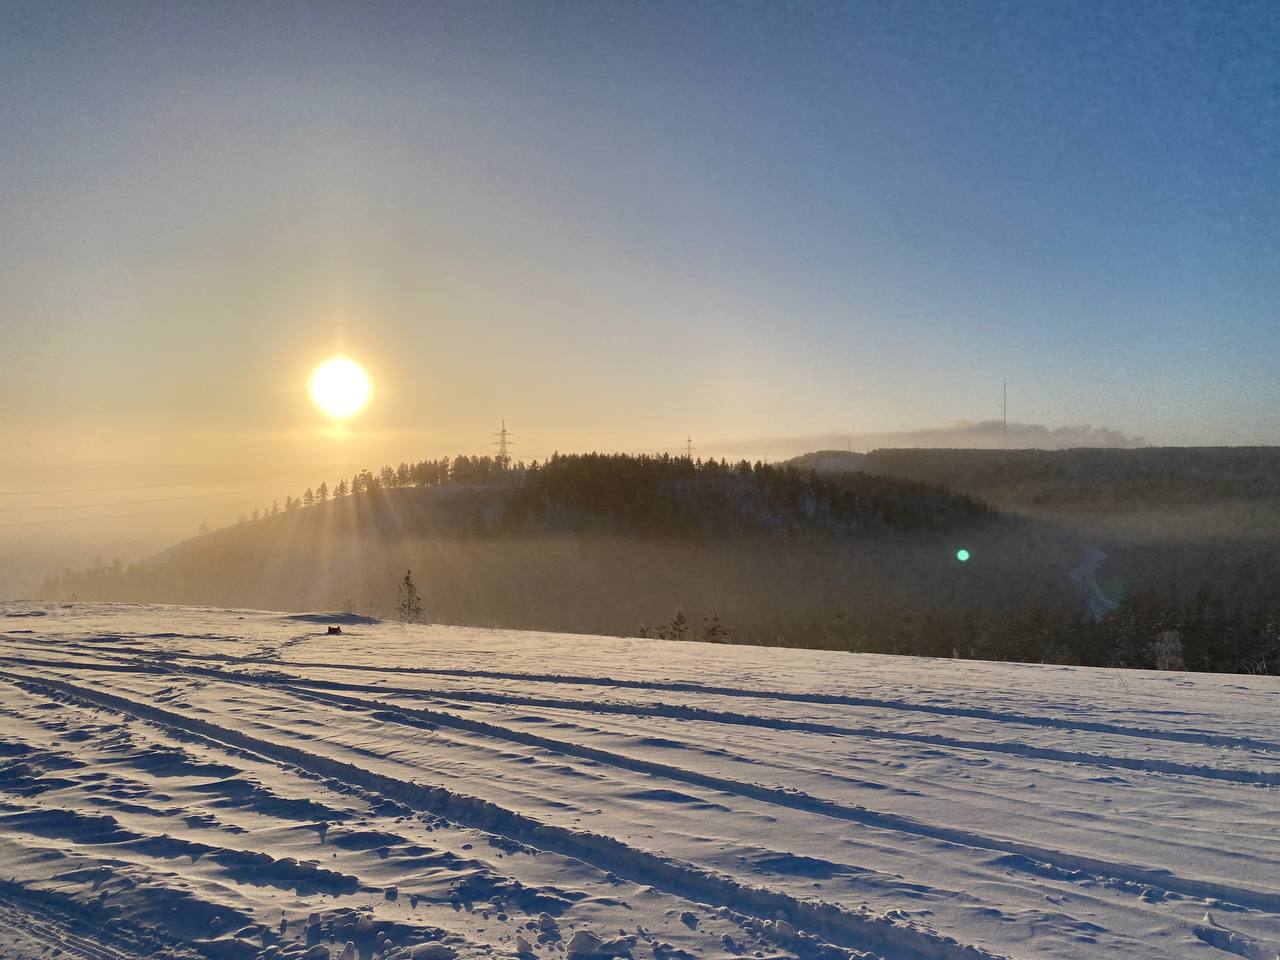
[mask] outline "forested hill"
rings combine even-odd
[[[200,535],[139,564],[118,563],[50,576],[41,592],[44,596],[114,596],[123,583],[133,599],[146,599],[147,585],[169,565],[222,556],[229,549],[251,548],[263,558],[310,538],[394,541],[522,538],[585,534],[633,538],[723,540],[742,537],[774,540],[839,539],[849,535],[892,536],[975,528],[997,517],[986,504],[936,485],[869,475],[821,476],[789,466],[755,462],[693,461],[685,457],[587,453],[555,455],[545,462],[504,466],[492,457],[455,457],[362,471],[329,487],[327,482],[254,513],[237,524]]]
[[[864,472],[817,475],[786,466],[692,462],[684,457],[559,456],[539,465],[505,467],[488,458],[423,461],[322,485],[250,519],[194,538],[140,563],[103,565],[49,579],[42,594],[48,599],[113,600],[284,610],[352,610],[381,617],[398,615],[399,587],[409,569],[421,593],[421,616],[433,622],[588,633],[814,646],[917,654],[1136,666],[1183,664],[1194,669],[1275,671],[1280,663],[1280,611],[1271,575],[1280,560],[1280,538],[1262,532],[1256,511],[1228,515],[1212,497],[1196,523],[1174,538],[1173,517],[1143,509],[1089,526],[1085,509],[1071,522],[996,514],[983,503],[924,482]],[[981,465],[993,456],[983,451],[967,468],[963,452],[922,451],[904,459],[926,465],[953,460],[958,478],[1002,475]],[[1101,590],[1114,604],[1114,612],[1095,624],[1085,606]],[[1040,454],[1004,457],[1034,475]]]
[[[699,460],[681,457],[591,453],[574,455],[556,454],[543,463],[503,465],[495,458],[461,456],[361,471],[330,486],[326,481],[244,518],[239,523],[180,544],[175,550],[232,534],[277,537],[295,515],[301,524],[323,524],[330,533],[400,539],[439,535],[518,536],[595,533],[629,536],[726,537],[753,535],[784,538],[857,533],[900,533],[950,530],[990,520],[995,513],[982,502],[933,484],[868,475],[823,476],[787,465]]]
[[[1021,557],[985,545],[1009,535],[1009,526],[982,503],[931,485],[872,476],[819,477],[790,467],[658,457],[587,454],[556,456],[541,464],[502,465],[490,457],[424,461],[320,484],[235,524],[203,534],[139,563],[101,565],[48,578],[41,593],[47,599],[180,603],[281,610],[352,609],[378,616],[395,615],[399,584],[408,568],[423,592],[425,618],[438,622],[632,635],[677,616],[723,624],[708,633],[765,643],[816,634],[843,636],[855,610],[861,622],[893,620],[905,609],[970,610],[976,599],[996,611],[1034,597],[1059,606],[1071,591],[1064,571],[1037,559],[1065,554],[1029,548]],[[990,562],[965,568],[954,559],[960,540]],[[1020,577],[1016,592],[1001,587]]]

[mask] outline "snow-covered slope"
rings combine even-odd
[[[490,955],[679,957],[872,956],[893,960],[1010,957],[1276,957],[1280,935],[1280,688],[1275,679],[946,661],[378,623],[351,617],[89,604],[0,606],[0,957],[40,957],[55,944],[69,957],[437,957]]]

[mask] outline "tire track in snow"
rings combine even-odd
[[[1119,736],[1280,753],[1280,742],[1199,731],[1166,730],[1095,721],[1073,719],[957,705],[924,704],[906,700],[849,695],[760,690],[749,688],[703,684],[690,681],[654,681],[608,678],[583,675],[530,673],[476,669],[362,665],[309,661],[280,661],[272,658],[137,649],[133,647],[82,644],[58,641],[63,645],[72,645],[95,651],[108,650],[131,656],[143,655],[160,659],[185,659],[310,669],[327,669],[387,673],[417,674],[449,677],[605,687],[640,690],[661,690],[719,696],[818,704],[842,705],[976,719],[1011,724],[1110,734]]]
[[[1280,895],[1209,881],[1178,877],[1168,871],[1112,862],[938,825],[924,823],[902,815],[878,812],[862,806],[837,803],[802,792],[742,782],[647,760],[633,758],[573,742],[558,740],[449,713],[315,691],[308,680],[289,682],[278,677],[247,674],[200,668],[185,668],[192,674],[248,686],[268,686],[313,699],[364,710],[382,719],[419,727],[444,726],[575,756],[642,773],[864,825],[1018,857],[1067,872],[1077,872],[1101,880],[1113,880],[1150,887],[1195,898],[1226,900],[1267,912],[1280,914]],[[165,672],[145,665],[127,664],[122,672],[137,673]],[[369,688],[371,692],[391,692],[384,688]]]
[[[126,661],[90,663],[0,656],[0,662],[81,670],[138,673],[179,673],[216,679],[378,694],[391,694],[422,699],[456,701],[707,722],[822,735],[905,742],[984,753],[997,753],[1021,758],[1189,777],[1270,787],[1280,786],[1280,772],[1224,768],[1151,758],[1136,758],[998,741],[968,740],[937,734],[891,730],[736,713],[679,704],[632,704],[517,695],[453,689],[402,688],[299,677],[279,671],[255,674],[219,670],[215,668],[174,665],[172,669]]]
[[[869,950],[897,960],[997,960],[998,955],[945,936],[884,917],[852,913],[831,902],[802,900],[779,891],[747,885],[690,864],[630,847],[613,837],[551,825],[483,799],[458,793],[443,786],[429,786],[385,775],[283,743],[272,742],[195,717],[187,716],[58,679],[0,670],[0,678],[21,687],[55,693],[254,753],[350,785],[364,788],[415,809],[429,812],[470,828],[496,834],[585,863],[640,884],[658,887],[676,896],[760,918],[785,917],[796,929],[810,931],[845,949]],[[767,930],[777,940],[776,930]]]
[[[1280,895],[1210,881],[1182,878],[1162,869],[1151,869],[1092,858],[919,821],[903,815],[879,812],[862,806],[838,803],[803,792],[743,782],[615,753],[569,741],[558,740],[442,711],[403,707],[398,705],[292,688],[296,694],[370,712],[378,719],[424,728],[443,726],[596,761],[620,768],[859,824],[1024,858],[1064,870],[1082,872],[1100,880],[1109,879],[1152,887],[1194,898],[1226,900],[1271,913],[1280,914]],[[287,683],[278,686],[291,690]]]
[[[315,688],[399,695],[423,699],[458,701],[709,722],[815,734],[907,742],[964,750],[1095,766],[1107,769],[1125,769],[1266,786],[1280,786],[1280,773],[1188,764],[1152,758],[1147,759],[1065,750],[1057,748],[996,741],[968,740],[937,734],[918,733],[750,715],[676,704],[633,705],[559,698],[542,698],[472,691],[418,689],[354,684],[281,675],[283,683]],[[219,678],[252,675],[219,672]]]

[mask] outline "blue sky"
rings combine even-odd
[[[689,431],[710,443],[831,431],[906,431],[999,415],[1001,377],[1009,377],[1012,419],[1055,426],[1088,423],[1171,443],[1280,443],[1280,6],[1273,4],[1003,3],[809,4],[5,4],[0,7],[0,271],[1,435],[18,462],[157,467],[216,458],[278,469],[280,460],[396,459],[477,449],[504,416],[538,454],[557,448],[676,449]],[[307,370],[337,348],[363,359],[379,383],[375,403],[336,449],[302,394]]]

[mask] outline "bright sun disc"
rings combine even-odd
[[[316,408],[329,417],[338,420],[351,419],[367,405],[372,393],[372,381],[362,366],[351,358],[339,355],[329,358],[316,367],[309,378],[308,392]]]

